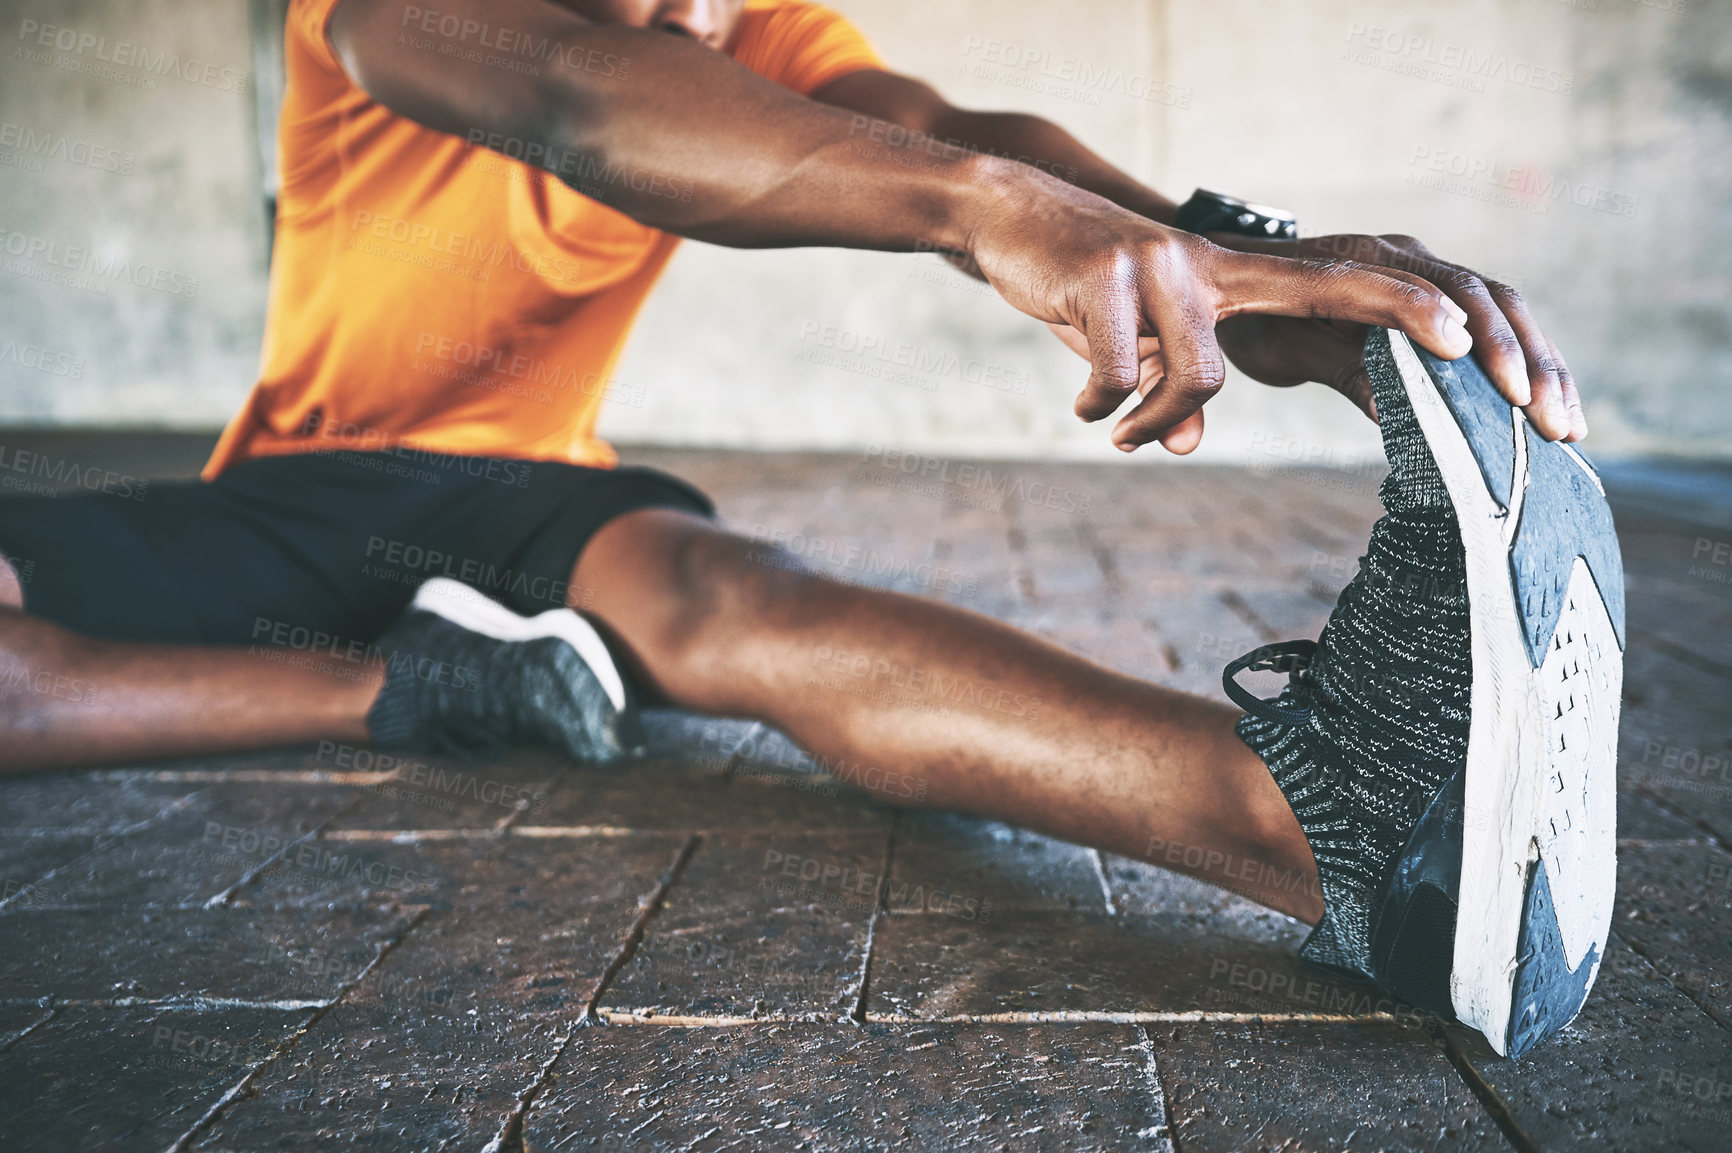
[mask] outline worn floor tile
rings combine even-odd
[[[1011,910],[1106,911],[1100,871],[1093,851],[999,823],[945,813],[909,813],[897,820],[886,905],[890,913],[939,913],[982,921]]]
[[[672,761],[640,763],[617,771],[590,770],[567,775],[553,784],[545,803],[515,823],[518,833],[541,827],[595,827],[662,830],[716,829],[801,831],[811,829],[864,830],[888,828],[893,810],[850,790],[826,786],[793,763],[784,767],[755,760],[732,779],[723,772],[739,739],[731,729],[724,745],[717,743],[717,752]]]
[[[1614,914],[1615,931],[1665,976],[1696,1001],[1723,1026],[1732,1027],[1732,855],[1709,843],[1657,843],[1619,850],[1619,897]]]
[[[1429,1153],[1444,1150],[1512,1150],[1512,1146],[1446,1058],[1439,1044],[1420,1027],[1370,1024],[1183,1024],[1147,1026],[1168,1100],[1175,1143],[1179,1149],[1232,1150],[1238,1153]]]
[[[377,1009],[344,1004],[319,1019],[287,1055],[262,1070],[243,1097],[228,1105],[189,1148],[203,1152],[256,1150],[319,1150],[356,1147],[422,1150],[480,1150],[500,1134],[518,1106],[519,1095],[535,1083],[571,1028],[567,1022],[504,1015],[438,1015],[401,1007]]]
[[[204,786],[168,814],[121,836],[103,838],[97,850],[64,865],[31,887],[28,897],[34,907],[101,908],[120,909],[203,905],[267,864],[285,848],[343,810],[353,799],[347,788],[315,785],[222,782]]]
[[[683,838],[660,835],[572,843],[549,840],[501,846],[498,854],[484,860],[444,866],[440,875],[465,878],[465,883],[433,902],[419,924],[348,996],[350,1004],[409,1005],[433,1014],[460,1015],[501,1011],[574,1018],[589,1004],[609,966],[625,953],[628,935],[647,902],[661,890],[685,847]]]
[[[116,780],[109,774],[77,772],[18,775],[5,781],[6,804],[0,807],[0,838],[16,833],[43,835],[51,833],[114,834],[158,817],[200,787],[195,784],[132,778]]]
[[[33,836],[21,832],[0,837],[0,908],[15,909],[48,903],[47,884],[55,874],[71,868],[110,845],[114,839],[111,834],[84,832],[61,833],[52,831]]]
[[[885,834],[811,834],[713,833],[705,835],[634,954],[599,1004],[607,1012],[735,1018],[778,1016],[834,1021],[855,1011],[867,942],[884,885]]]
[[[1175,1013],[1369,1014],[1405,1012],[1404,1007],[1370,988],[1302,964],[1294,953],[1304,934],[1302,926],[1254,925],[1241,937],[1233,928],[1182,916],[1110,917],[1101,914],[1009,913],[982,923],[941,915],[888,917],[877,926],[869,984],[868,1012],[871,1016],[937,1018],[1007,1013]]]
[[[1453,1026],[1449,1031],[1451,1043],[1534,1148],[1560,1153],[1585,1149],[1615,1153],[1720,1153],[1728,1147],[1728,1101],[1732,1101],[1732,1038],[1673,985],[1614,937],[1594,989],[1580,1015],[1565,1029],[1517,1062],[1498,1057],[1478,1034]]]
[[[13,1003],[49,997],[62,1001],[234,999],[261,1002],[323,1002],[336,993],[341,979],[307,957],[344,958],[344,965],[361,964],[408,924],[408,916],[392,910],[357,907],[317,909],[24,910],[0,914],[0,999]]]
[[[490,829],[532,816],[543,805],[554,782],[575,766],[551,754],[535,750],[520,751],[494,761],[470,762],[458,758],[377,750],[334,742],[322,742],[321,749],[331,762],[391,774],[387,779],[361,787],[354,803],[331,826],[338,829]]]
[[[302,843],[233,896],[234,902],[257,908],[398,902],[439,907],[508,907],[554,911],[618,899],[637,899],[642,875],[657,876],[687,836],[668,832],[630,832],[618,836],[557,834],[513,835],[434,830],[396,834],[389,830],[331,830],[324,836]]]
[[[1303,934],[1307,929],[1293,919],[1222,888],[1158,866],[1105,853],[1101,858],[1112,901],[1111,911],[1124,915],[1182,918],[1211,925],[1216,931],[1253,940],[1287,941],[1296,932]]]
[[[850,1025],[783,1024],[749,1028],[682,1029],[636,1025],[581,1030],[555,1067],[555,1081],[539,1096],[524,1125],[525,1150],[611,1149],[808,1150],[818,1153],[870,1150],[1166,1150],[1165,1117],[1150,1077],[1146,1053],[1131,1027],[1112,1025],[859,1027]]]
[[[307,1011],[231,1008],[202,1012],[142,1008],[68,1008],[0,1056],[0,1148],[68,1150],[167,1149],[252,1068],[264,1061],[311,1016]]]

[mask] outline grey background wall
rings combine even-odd
[[[1041,112],[1170,195],[1208,184],[1297,209],[1304,229],[1412,232],[1441,253],[1521,286],[1582,380],[1599,453],[1732,454],[1732,0],[1469,0],[1448,5],[1360,0],[1068,0],[1065,4],[836,0],[897,68],[930,80],[961,104]],[[231,0],[0,0],[0,423],[216,427],[251,384],[262,326],[267,258],[254,88],[270,71],[255,61],[247,5]],[[602,427],[619,440],[760,447],[896,448],[940,453],[1106,458],[1105,429],[1080,426],[1068,413],[1083,366],[1044,331],[931,257],[816,251],[741,253],[687,244],[642,320]],[[1373,429],[1339,400],[1318,390],[1273,391],[1236,378],[1213,404],[1201,460],[1311,460],[1351,468],[1378,455]],[[876,378],[865,345],[909,345],[937,368],[900,384]]]

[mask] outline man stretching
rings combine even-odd
[[[1279,216],[1201,196],[1179,210],[1038,117],[957,110],[924,83],[889,72],[845,20],[799,0],[297,0],[289,7],[279,209],[262,375],[196,484],[154,486],[144,502],[99,495],[0,501],[0,671],[78,676],[104,687],[95,705],[22,692],[0,700],[0,767],[16,770],[248,749],[325,738],[468,753],[539,741],[596,762],[628,755],[640,699],[769,723],[821,757],[920,773],[926,801],[1136,857],[1153,836],[1316,878],[1318,885],[1259,894],[1269,906],[1317,925],[1304,952],[1480,1028],[1500,1051],[1519,1052],[1573,1017],[1597,968],[1611,901],[1610,761],[1620,668],[1622,585],[1597,480],[1568,442],[1586,433],[1570,374],[1517,295],[1398,237],[1293,238]],[[1228,688],[1251,715],[1116,674],[992,620],[941,603],[838,583],[762,557],[764,545],[726,531],[701,493],[669,475],[616,465],[593,426],[628,327],[681,236],[740,247],[819,245],[948,253],[1016,308],[1047,323],[1091,364],[1075,412],[1089,422],[1117,414],[1112,443],[1191,451],[1228,355],[1256,380],[1331,385],[1380,422],[1392,469],[1367,557],[1318,644],[1275,646],[1234,663],[1292,674],[1277,702]],[[996,684],[1046,703],[1038,717],[944,716],[805,679],[818,647]],[[377,646],[390,660],[358,665],[335,652],[277,664],[246,653],[262,629]]]

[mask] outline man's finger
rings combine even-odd
[[[1471,350],[1472,340],[1464,325],[1466,311],[1423,278],[1366,268],[1347,262],[1300,260],[1220,249],[1214,254],[1215,276],[1223,316],[1246,312],[1352,321],[1400,330],[1435,355],[1453,360]]]
[[[1531,402],[1522,407],[1537,429],[1549,440],[1564,439],[1570,434],[1572,423],[1554,349],[1529,312],[1524,301],[1514,289],[1496,282],[1487,282],[1487,287],[1518,341],[1532,393]]]
[[[1579,441],[1587,435],[1588,430],[1583,406],[1571,373],[1555,345],[1547,337],[1554,365],[1559,375],[1564,401],[1570,420],[1571,432],[1565,439],[1572,442]]]
[[[1075,412],[1083,420],[1093,422],[1112,414],[1139,384],[1138,346],[1139,314],[1134,297],[1127,292],[1108,294],[1089,307],[1076,327],[1085,335],[1092,371],[1075,404]]]
[[[1204,403],[1218,392],[1225,380],[1225,363],[1214,333],[1215,308],[1196,291],[1151,294],[1146,303],[1159,336],[1165,376],[1112,431],[1113,445],[1128,453],[1144,443],[1166,439],[1199,412]],[[1200,439],[1201,424],[1195,424],[1195,434]],[[1181,450],[1186,452],[1195,447],[1194,441]]]
[[[1513,405],[1520,407],[1531,403],[1532,395],[1528,361],[1521,342],[1484,281],[1470,270],[1447,264],[1427,262],[1418,266],[1424,275],[1443,288],[1454,302],[1468,314],[1464,325],[1472,338],[1475,357],[1501,395]]]

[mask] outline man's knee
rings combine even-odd
[[[0,553],[0,609],[9,609],[22,610],[24,602],[22,566],[8,559],[5,554]]]
[[[718,530],[694,535],[680,542],[669,571],[669,588],[678,610],[673,638],[687,660],[708,662],[759,639],[797,629],[809,621],[830,582],[810,570],[795,556],[768,543]]]
[[[602,530],[580,561],[574,580],[587,594],[583,606],[619,637],[658,675],[711,675],[744,649],[810,619],[829,582],[807,570],[796,557],[767,543],[735,534],[695,517],[653,514],[624,519]]]

